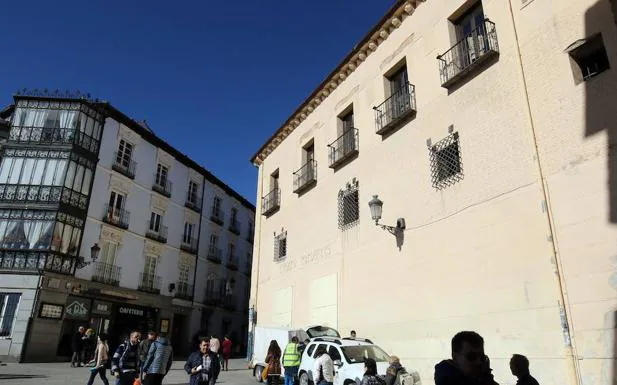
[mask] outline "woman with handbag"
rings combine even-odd
[[[279,385],[282,371],[281,370],[281,365],[280,361],[281,357],[281,349],[278,344],[276,340],[272,340],[269,346],[266,357],[265,362],[268,365],[266,369],[267,371],[267,385]]]
[[[98,337],[98,344],[95,352],[95,356],[93,360],[95,366],[90,369],[90,377],[86,385],[92,385],[96,376],[98,374],[105,385],[110,385],[106,377],[106,366],[109,359],[109,348],[107,342],[107,336],[105,333],[101,333]]]

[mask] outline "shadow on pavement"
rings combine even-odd
[[[17,374],[0,374],[0,380],[5,379],[22,379],[41,378],[47,378],[47,376],[43,375],[37,375]]]

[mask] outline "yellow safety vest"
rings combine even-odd
[[[300,366],[300,362],[301,356],[298,348],[298,344],[294,343],[289,343],[286,347],[283,356],[283,367],[289,367]]]

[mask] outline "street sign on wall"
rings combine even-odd
[[[68,296],[65,312],[65,318],[83,320],[88,320],[91,306],[91,300],[86,298],[72,296]]]

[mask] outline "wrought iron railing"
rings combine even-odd
[[[167,197],[171,197],[172,185],[172,183],[166,180],[160,180],[160,178],[157,182],[157,176],[155,173],[155,180],[152,186],[152,190],[157,192]]]
[[[197,239],[193,237],[185,237],[183,236],[181,244],[181,248],[182,250],[192,254],[196,254],[198,250],[198,248]]]
[[[228,253],[227,258],[227,267],[231,270],[237,271],[238,269],[238,259],[237,255],[231,254]]]
[[[160,294],[160,289],[161,277],[152,274],[140,273],[140,280],[138,286],[138,290],[141,291],[156,294]]]
[[[224,223],[224,215],[221,209],[215,209],[214,207],[212,208],[211,219],[212,221],[222,226]]]
[[[187,192],[187,198],[185,202],[185,207],[186,207],[195,211],[199,213],[200,212],[202,207],[201,202],[201,198],[196,194],[191,194]]]
[[[207,258],[209,260],[216,263],[221,263],[222,250],[214,245],[210,245],[208,249]]]
[[[107,204],[105,207],[102,220],[106,223],[125,229],[128,229],[129,225],[130,218],[130,214],[127,210],[121,209],[116,208]]]
[[[179,281],[177,282],[176,283],[176,290],[174,294],[174,297],[182,299],[191,301],[193,298],[193,285],[186,283],[188,282]]]
[[[146,237],[162,243],[166,243],[167,241],[167,236],[168,230],[167,226],[165,226],[161,224],[160,223],[157,230],[155,226],[151,226],[151,222],[147,220]]]
[[[459,41],[447,51],[437,57],[440,67],[440,74],[442,86],[447,88],[459,80],[470,71],[477,66],[483,61],[499,53],[498,41],[495,24],[486,18],[483,23],[477,27]]]
[[[71,144],[74,142],[76,129],[72,128],[50,128],[26,126],[13,126],[10,131],[8,140],[12,142],[32,144]]]
[[[317,180],[317,162],[314,160],[310,160],[302,166],[298,170],[293,173],[294,181],[294,193],[299,193],[312,186]]]
[[[65,255],[56,252],[37,250],[15,250],[6,248],[0,251],[0,271],[23,271],[27,272],[48,271],[66,275],[73,275],[79,262],[79,258]]]
[[[359,146],[358,135],[358,129],[354,128],[347,128],[340,137],[328,145],[329,151],[329,164],[330,168],[335,168],[347,159],[358,153]]]
[[[19,184],[0,184],[0,201],[7,202],[13,202],[17,203],[21,202],[38,203],[42,204],[47,203],[57,203],[61,200],[63,186],[57,186],[31,185]]]
[[[229,226],[229,231],[237,235],[240,235],[241,229],[241,225],[239,221],[237,220],[233,221],[232,221]]]
[[[112,169],[132,179],[136,178],[135,177],[136,171],[136,162],[132,160],[125,159],[122,155],[118,156],[118,151],[114,155],[114,160],[112,165]]]
[[[280,208],[281,192],[280,188],[273,188],[269,193],[262,197],[262,204],[261,209],[263,215],[267,215],[271,214]]]
[[[68,188],[63,188],[61,196],[61,202],[68,205],[76,207],[83,210],[87,210],[88,201],[88,197],[86,195]]]
[[[402,87],[395,91],[382,103],[378,106],[374,107],[375,115],[376,133],[382,135],[393,129],[401,122],[412,115],[416,111],[415,98],[415,86],[409,83],[405,83]]]
[[[119,286],[121,275],[121,267],[111,264],[100,262],[96,262],[94,265],[94,271],[92,277],[92,281],[106,284],[115,286]]]

